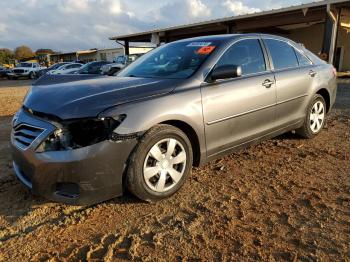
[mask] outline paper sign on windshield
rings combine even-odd
[[[215,46],[204,46],[200,48],[196,51],[196,54],[203,55],[207,55],[211,53],[215,48]]]

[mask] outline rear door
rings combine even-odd
[[[266,55],[262,47],[260,39],[252,38],[239,40],[226,50],[215,66],[226,65],[238,65],[242,67],[243,75],[240,77],[215,81],[214,83],[204,83],[201,88],[204,119],[206,133],[207,151],[209,157],[229,150],[263,135],[269,132],[274,126],[276,95],[274,76],[270,70]]]
[[[299,50],[297,48],[287,41],[269,38],[264,38],[264,42],[272,59],[272,66],[276,81],[277,98],[276,113],[276,123],[277,127],[285,127],[296,124],[304,119],[308,101],[308,97],[309,91],[313,84],[317,73],[315,67],[309,59]]]

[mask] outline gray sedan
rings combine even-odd
[[[169,197],[181,188],[189,174],[193,165],[198,166],[226,154],[266,139],[294,130],[304,138],[312,138],[319,134],[325,123],[327,114],[333,106],[336,95],[336,73],[333,67],[318,58],[302,46],[282,37],[256,34],[237,34],[233,35],[209,36],[182,40],[164,45],[148,53],[121,71],[117,77],[87,77],[76,75],[62,78],[49,76],[40,78],[27,94],[22,107],[13,119],[13,129],[11,137],[14,169],[19,180],[34,192],[53,200],[73,204],[85,205],[100,202],[121,195],[126,188],[143,200],[154,201]]]

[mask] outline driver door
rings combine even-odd
[[[218,80],[212,83],[206,83],[201,86],[203,111],[204,117],[208,158],[214,156],[254,140],[270,132],[274,128],[276,99],[276,89],[274,76],[268,67],[266,56],[259,39],[251,38],[240,40],[232,45],[220,58],[216,66],[225,65],[237,65],[242,67],[242,76],[230,79]]]

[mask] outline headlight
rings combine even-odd
[[[111,118],[91,119],[84,119],[72,121],[65,123],[60,123],[61,127],[56,130],[41,144],[37,150],[38,152],[53,151],[60,151],[76,149],[81,148],[95,144],[112,138],[113,130],[117,128],[126,117],[126,115],[121,115],[116,117]]]

